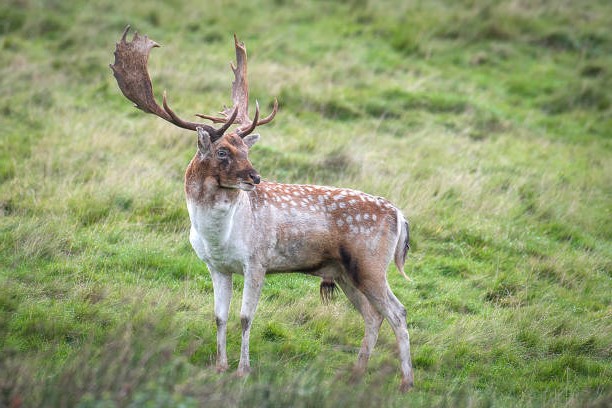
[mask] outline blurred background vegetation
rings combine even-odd
[[[612,402],[612,112],[612,4],[608,1],[402,1],[398,0],[308,1],[303,0],[118,2],[113,1],[5,0],[0,9],[0,406],[345,406],[606,406]],[[213,113],[229,102],[234,32],[247,43],[251,96],[269,109],[276,95],[281,108],[274,122],[261,129],[262,141],[251,151],[252,162],[265,178],[285,182],[327,184],[355,188],[388,198],[401,208],[413,226],[413,249],[406,267],[414,282],[406,283],[392,267],[389,272],[390,285],[407,308],[417,388],[408,395],[398,395],[399,372],[392,332],[385,323],[366,378],[358,387],[347,382],[364,331],[362,321],[343,296],[327,307],[319,303],[317,279],[299,275],[279,275],[268,278],[251,337],[254,374],[244,380],[214,373],[215,335],[210,277],[190,248],[182,185],[183,171],[195,150],[195,136],[133,108],[120,93],[108,67],[115,44],[127,24],[163,45],[151,53],[150,70],[157,95],[167,88],[172,106],[182,115]],[[230,366],[237,367],[240,336],[239,311],[241,278],[236,277],[228,341]]]

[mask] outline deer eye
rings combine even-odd
[[[226,159],[228,156],[228,152],[225,150],[218,150],[217,153],[217,157],[220,159]]]

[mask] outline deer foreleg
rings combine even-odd
[[[214,293],[214,308],[217,330],[217,353],[216,368],[219,373],[228,370],[228,364],[226,348],[226,341],[227,325],[230,303],[232,295],[232,274],[225,274],[212,270],[211,271]]]
[[[242,304],[241,309],[242,340],[241,345],[241,354],[237,374],[241,376],[248,374],[250,370],[249,343],[250,337],[250,330],[260,296],[263,285],[265,271],[260,269],[251,268],[247,268],[245,272]]]

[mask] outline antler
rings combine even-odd
[[[235,78],[232,84],[232,98],[234,109],[226,107],[219,113],[224,117],[218,117],[206,115],[196,114],[196,116],[210,120],[214,123],[226,123],[230,121],[233,115],[232,112],[238,112],[234,122],[241,125],[237,130],[237,134],[244,137],[252,132],[256,126],[266,124],[273,120],[278,110],[278,102],[275,97],[273,111],[266,117],[259,121],[259,106],[256,100],[256,110],[254,120],[250,120],[248,114],[248,92],[247,69],[247,55],[244,43],[238,40],[236,34],[234,34],[237,66],[231,64],[231,68],[234,74]]]
[[[198,127],[203,128],[210,136],[212,141],[219,139],[235,120],[239,109],[227,109],[225,124],[218,129],[206,124],[195,123],[186,121],[177,116],[175,112],[168,106],[166,92],[163,95],[163,108],[159,106],[154,97],[151,80],[147,68],[148,59],[151,49],[160,45],[145,36],[140,36],[136,31],[131,42],[126,42],[126,37],[130,28],[129,24],[124,31],[121,40],[116,44],[115,63],[110,65],[122,93],[140,109],[145,112],[154,114],[167,121],[185,129],[196,131]]]

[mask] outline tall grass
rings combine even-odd
[[[207,2],[46,2],[8,0],[0,12],[0,406],[347,406],[607,406],[612,400],[612,312],[611,135],[612,11],[609,2],[382,1],[308,2],[303,1]],[[399,376],[393,331],[385,324],[365,380],[352,384],[350,374],[363,334],[363,322],[343,296],[326,306],[319,303],[316,279],[298,274],[268,277],[251,336],[254,373],[247,380],[214,373],[215,337],[211,280],[187,242],[189,224],[182,189],[183,170],[196,149],[193,136],[132,108],[121,95],[108,68],[114,44],[127,23],[164,45],[152,53],[150,70],[158,97],[165,88],[179,114],[212,113],[229,101],[233,31],[248,44],[251,92],[262,104],[279,97],[280,111],[274,122],[261,129],[262,139],[249,156],[267,180],[347,186],[392,199],[411,221],[413,242],[406,272],[415,280],[409,285],[391,268],[389,282],[407,309],[417,387],[407,396],[396,392]],[[239,303],[242,278],[236,277],[228,334],[230,367],[237,368],[240,342]]]

